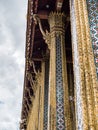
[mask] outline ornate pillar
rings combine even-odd
[[[49,102],[50,106],[49,119],[49,125],[48,130],[69,130],[73,129],[71,127],[70,115],[69,98],[68,91],[67,74],[66,64],[65,49],[65,42],[64,38],[65,32],[64,33],[65,29],[64,27],[65,21],[65,17],[63,13],[58,13],[54,12],[49,15],[50,33],[50,69],[50,79],[49,84],[50,82],[49,89]]]
[[[77,130],[97,130],[98,128],[98,100],[97,77],[95,69],[94,61],[94,57],[91,43],[90,30],[88,20],[87,12],[86,1],[84,0],[70,0],[71,14],[72,40],[73,57],[74,67],[75,86],[75,101],[76,119],[76,124]]]

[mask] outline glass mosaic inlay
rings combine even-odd
[[[89,19],[90,29],[91,37],[92,41],[92,45],[94,54],[95,63],[97,75],[97,79],[98,77],[98,0],[87,0],[87,6]]]
[[[49,63],[48,59],[45,63],[45,82],[44,95],[44,130],[47,130],[48,124],[48,96],[49,82]]]
[[[61,48],[61,37],[58,35],[56,35],[56,124],[57,130],[65,130],[65,126],[64,115],[64,100],[63,97],[64,99],[63,95],[64,96],[63,92],[64,94],[63,89],[63,85],[62,70],[62,63]]]

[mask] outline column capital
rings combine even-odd
[[[51,12],[49,16],[50,32],[51,34],[53,31],[56,32],[64,32],[65,24],[65,14],[60,12]]]

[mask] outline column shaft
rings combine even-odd
[[[51,107],[50,116],[50,129],[48,130],[67,130],[71,130],[70,110],[69,103],[68,87],[67,78],[66,58],[65,55],[65,39],[64,37],[65,33],[64,29],[65,17],[63,13],[51,13],[49,16],[50,31],[51,39],[50,57],[50,86],[49,90],[50,100],[50,109]]]
[[[94,57],[93,52],[91,46],[91,42],[89,30],[87,13],[86,2],[85,0],[79,1],[81,0],[75,0],[71,2],[70,6],[72,11],[71,12],[71,16],[72,34],[72,40],[73,56],[74,66],[75,84],[75,98],[76,104],[75,102],[76,116],[77,129],[85,130],[89,130],[89,129],[93,130],[97,130],[98,129],[97,126],[98,128],[96,121],[97,123],[97,115],[96,117],[97,111],[96,107],[98,104],[96,101],[98,101],[97,96],[98,91],[96,90],[97,84],[97,79],[95,69],[94,61]],[[73,31],[74,29],[74,33]],[[76,67],[77,65],[77,69]]]

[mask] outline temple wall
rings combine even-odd
[[[34,87],[32,84],[32,90],[34,90],[34,94],[32,97],[32,106],[29,112],[27,119],[27,130],[98,130],[98,0],[70,0],[70,18],[71,30],[72,48],[72,52],[73,60],[71,64],[73,63],[73,71],[74,69],[73,75],[67,71],[67,65],[65,43],[65,26],[66,17],[64,13],[58,12],[50,12],[48,21],[49,19],[50,32],[46,31],[45,33],[41,25],[40,19],[37,15],[36,20],[39,24],[39,28],[47,45],[48,55],[47,54],[43,56],[43,59],[41,59],[41,72],[37,72],[37,73],[33,82],[37,81]],[[69,65],[69,71],[70,71],[72,67]],[[73,81],[74,78],[74,83]]]

